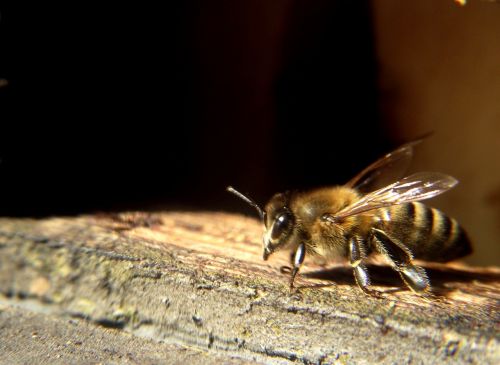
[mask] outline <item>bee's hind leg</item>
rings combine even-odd
[[[349,241],[349,250],[348,254],[349,262],[353,270],[355,280],[357,284],[366,294],[378,297],[379,293],[375,290],[369,289],[370,283],[370,279],[367,268],[363,263],[363,261],[366,257],[366,249],[364,241],[356,237],[351,237]]]
[[[391,238],[383,231],[372,227],[373,241],[377,250],[389,260],[392,266],[400,275],[405,284],[413,291],[419,293],[426,293],[430,288],[430,284],[425,271],[422,267],[414,265],[412,262],[412,255],[409,249],[407,248],[401,243]]]

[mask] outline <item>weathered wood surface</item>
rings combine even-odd
[[[7,364],[136,364],[149,365],[166,363],[168,358],[170,364],[195,364],[218,365],[222,363],[234,365],[252,364],[254,362],[217,354],[206,350],[169,343],[159,343],[153,340],[141,338],[124,331],[119,331],[94,325],[83,319],[74,318],[70,319],[42,313],[38,313],[31,310],[0,303],[0,364]]]
[[[60,318],[80,318],[76,327],[82,329],[81,347],[91,343],[86,331],[114,331],[105,347],[94,345],[96,361],[140,363],[144,361],[171,363],[182,360],[182,351],[168,351],[166,346],[189,347],[197,354],[204,354],[217,363],[223,355],[226,362],[299,363],[393,364],[454,363],[500,364],[500,270],[495,268],[483,269],[454,265],[426,265],[436,294],[434,299],[422,298],[402,288],[397,274],[385,266],[376,264],[370,267],[376,289],[383,291],[383,298],[367,297],[354,285],[350,268],[337,264],[323,268],[309,264],[303,270],[304,275],[298,278],[299,293],[289,294],[287,277],[279,273],[279,266],[287,264],[287,255],[283,254],[263,263],[261,257],[261,228],[258,222],[245,217],[220,213],[186,213],[153,214],[133,213],[38,220],[24,219],[0,219],[0,299],[6,309],[14,302],[28,308],[45,312],[41,321],[56,321]],[[9,329],[8,323],[24,328],[23,322],[2,319],[9,311],[0,309],[0,335]],[[76,360],[83,349],[72,353],[72,358],[56,346],[54,356],[60,355],[61,363]],[[127,359],[125,335],[138,341],[131,357]],[[141,341],[163,342],[158,348],[144,343],[145,354],[140,352]],[[50,336],[66,336],[61,323],[59,327]],[[41,325],[36,337],[25,341],[35,343],[44,331]],[[113,359],[98,349],[114,349]],[[0,344],[0,351],[10,344],[4,337]],[[25,362],[11,351],[13,362]],[[78,335],[75,331],[68,335],[73,342]]]

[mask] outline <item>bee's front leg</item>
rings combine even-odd
[[[280,273],[283,274],[287,274],[291,273],[292,269],[290,266],[288,266],[284,265],[280,267]],[[294,259],[295,255],[295,251],[291,251],[290,254],[289,261],[291,266],[293,267]]]
[[[297,274],[304,260],[305,256],[305,246],[302,242],[297,248],[293,256],[293,268],[291,269],[290,286],[290,290],[293,291],[294,287],[294,281]]]

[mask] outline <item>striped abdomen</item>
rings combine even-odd
[[[415,258],[429,261],[442,262],[450,261],[464,256],[472,252],[469,240],[466,234],[457,222],[440,211],[417,202],[396,205],[378,210],[377,214],[380,219],[379,226],[391,237],[399,241],[411,250]]]

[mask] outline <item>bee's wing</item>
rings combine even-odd
[[[420,143],[425,137],[419,139],[401,146],[395,150],[387,154],[370,165],[349,181],[346,186],[353,188],[361,192],[369,192],[387,185],[392,182],[396,181],[404,176],[410,165],[413,155],[413,150],[414,146]]]
[[[433,172],[421,172],[409,176],[385,187],[367,194],[357,201],[338,212],[332,215],[334,220],[376,209],[388,206],[423,200],[431,198],[440,194],[454,187],[458,182],[455,178],[441,173]]]

